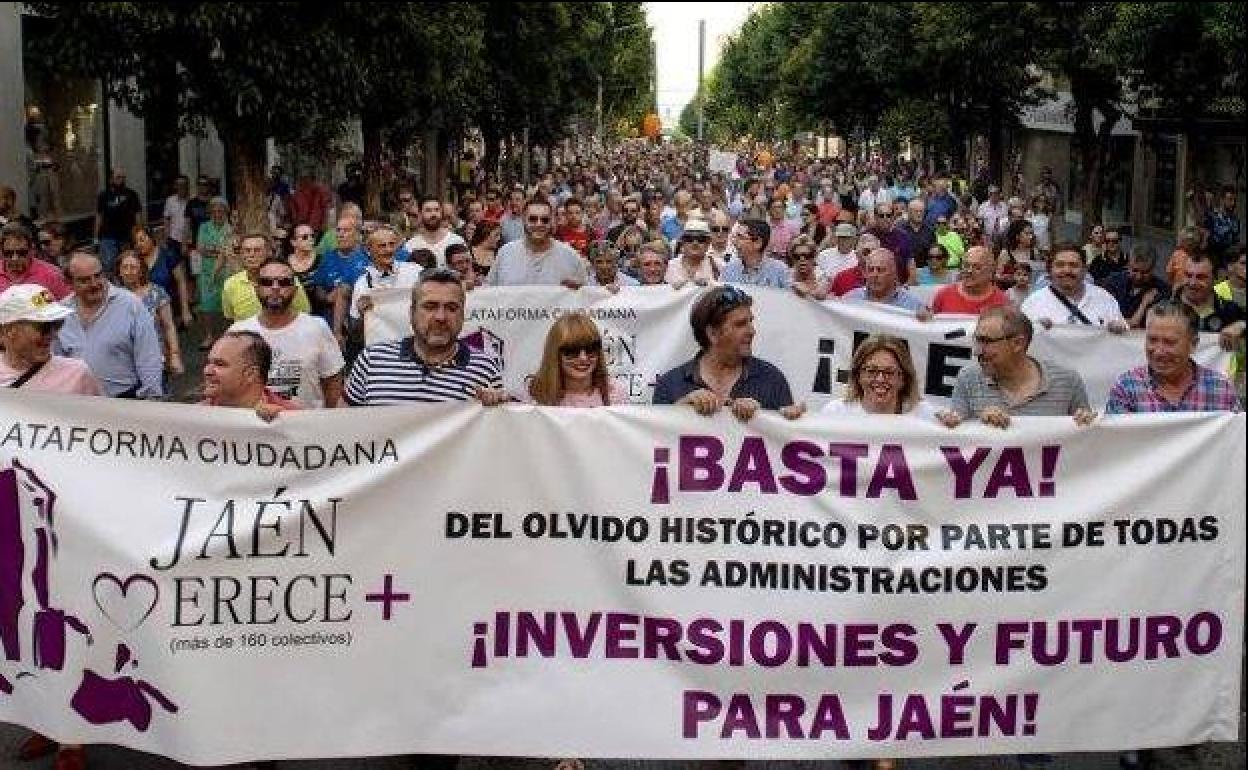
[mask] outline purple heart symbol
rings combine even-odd
[[[155,609],[159,594],[158,586],[152,578],[142,574],[132,574],[123,581],[111,573],[105,572],[97,575],[92,584],[94,601],[102,614],[115,626],[123,632],[132,632],[145,622]]]

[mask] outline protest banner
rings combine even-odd
[[[624,288],[615,294],[594,286],[572,291],[562,287],[479,288],[468,294],[464,331],[479,344],[488,344],[503,357],[505,385],[516,395],[523,393],[525,380],[538,367],[547,330],[560,314],[586,311],[602,331],[609,369],[634,403],[650,403],[656,376],[690,359],[697,351],[689,324],[689,313],[701,290],[691,286],[678,291],[665,287]],[[887,333],[907,340],[927,398],[937,404],[946,404],[960,369],[973,362],[971,344],[976,318],[969,316],[941,316],[923,323],[907,312],[875,304],[844,301],[813,302],[785,291],[747,286],[754,301],[755,327],[754,354],[777,365],[787,375],[793,394],[815,406],[843,396],[854,348],[871,333]],[[1119,336],[1095,327],[1057,326],[1050,330],[1036,329],[1031,354],[1073,368],[1083,376],[1093,408],[1102,409],[1117,375],[1144,362],[1142,331]],[[374,293],[377,310],[365,322],[369,343],[410,336],[410,291],[382,290]],[[1203,334],[1194,358],[1201,363],[1227,372],[1231,357],[1219,348],[1217,334]]]
[[[710,173],[720,173],[731,179],[739,178],[737,166],[738,158],[737,154],[720,150],[708,149],[707,168]]]
[[[747,425],[728,417],[700,418],[686,408],[627,407],[585,410],[449,405],[285,413],[270,425],[241,410],[1,392],[0,408],[0,716],[64,741],[117,743],[196,764],[433,752],[520,756],[826,758],[1106,750],[1236,739],[1238,721],[1244,590],[1244,415],[1161,415],[1104,419],[1082,430],[1065,418],[1017,419],[1008,432],[970,424],[953,431],[910,418],[757,417]]]

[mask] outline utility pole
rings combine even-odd
[[[599,73],[597,77],[596,114],[596,136],[600,145],[603,143],[603,76]]]
[[[698,30],[698,83],[696,95],[698,106],[697,139],[699,143],[703,141],[704,123],[704,102],[703,89],[704,67],[705,39],[706,23],[704,19],[699,21]]]

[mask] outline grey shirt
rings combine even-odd
[[[588,273],[586,264],[575,250],[563,242],[551,239],[548,250],[540,253],[531,252],[526,237],[505,244],[499,249],[493,266],[486,279],[487,286],[558,285],[565,280],[572,280],[581,285],[588,284]]]
[[[1000,407],[1012,416],[1072,416],[1076,410],[1090,406],[1083,380],[1077,372],[1053,363],[1031,358],[1040,367],[1041,381],[1038,391],[1021,403],[1010,405],[996,382],[985,374],[979,365],[970,365],[960,371],[954,387],[951,403],[952,409],[963,418],[977,417],[988,407]]]

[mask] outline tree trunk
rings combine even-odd
[[[992,100],[989,111],[989,176],[992,183],[999,185],[1003,184],[1004,158],[1005,153],[1004,142],[1004,123],[1003,106],[999,100]]]
[[[266,202],[266,141],[239,131],[231,131],[224,134],[228,150],[232,187],[235,198],[235,207],[240,229],[244,232],[256,232],[268,234],[270,230]]]
[[[497,128],[492,122],[485,122],[481,129],[485,149],[483,155],[482,161],[485,171],[496,178],[500,178],[499,169],[499,157],[501,137]]]
[[[442,192],[442,183],[438,173],[438,169],[440,165],[439,159],[442,153],[439,143],[439,133],[437,129],[432,127],[426,127],[422,134],[423,158],[423,171],[422,188],[425,195],[435,195],[441,198]]]
[[[1094,106],[1079,103],[1076,96],[1075,139],[1081,165],[1081,173],[1078,179],[1081,207],[1083,235],[1086,239],[1087,234],[1094,225],[1101,224],[1105,168],[1108,158],[1113,126],[1117,121],[1117,112],[1111,109],[1102,111],[1103,121],[1098,131],[1094,128],[1093,119]]]
[[[379,122],[371,116],[365,115],[361,117],[361,125],[363,149],[363,167],[365,188],[364,211],[366,219],[379,220],[382,216],[382,163],[383,141],[382,132]]]

